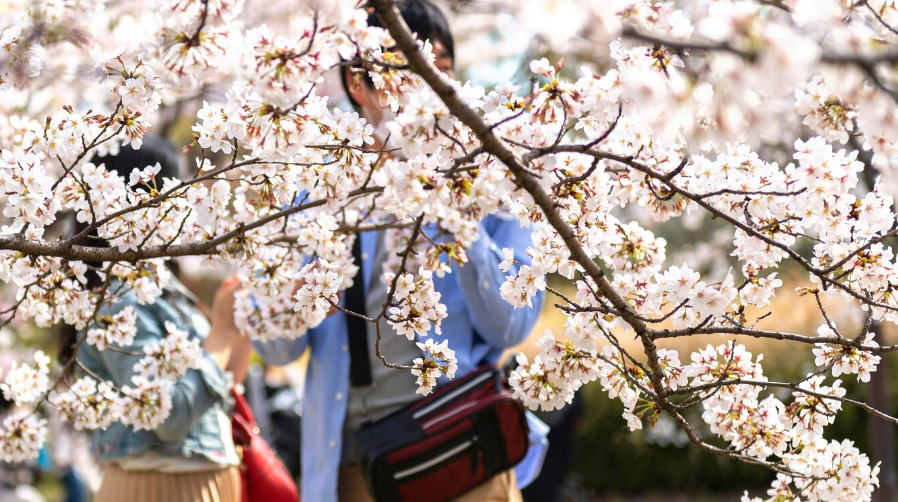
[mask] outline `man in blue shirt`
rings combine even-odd
[[[307,348],[311,350],[304,393],[302,439],[302,501],[324,502],[372,500],[365,490],[364,482],[345,441],[365,423],[378,420],[413,403],[422,397],[416,393],[415,379],[409,372],[385,367],[374,352],[376,326],[367,324],[370,370],[370,384],[350,385],[350,350],[347,315],[337,312],[305,335],[294,340],[280,339],[254,345],[264,360],[272,364],[287,364],[299,358]],[[496,364],[504,351],[524,341],[536,322],[543,299],[542,292],[534,298],[532,308],[515,309],[500,297],[500,287],[505,281],[505,274],[497,266],[503,261],[502,248],[512,248],[517,262],[527,264],[531,261],[524,251],[530,243],[530,230],[521,227],[513,217],[500,214],[487,217],[480,223],[480,237],[467,252],[468,263],[463,266],[452,265],[451,273],[433,279],[449,316],[442,322],[442,331],[458,360],[457,379],[486,363]],[[413,32],[423,39],[430,39],[439,69],[451,74],[454,58],[453,40],[443,14],[426,0],[412,0],[399,4],[400,11]],[[387,287],[381,280],[382,266],[387,257],[382,232],[362,232],[358,240],[366,314],[376,318],[387,298]],[[357,78],[345,70],[344,85],[353,106],[371,123],[377,125],[386,120],[368,77]],[[521,501],[515,472],[509,471],[498,475],[459,499],[466,501]],[[386,322],[382,321],[380,350],[391,363],[408,364],[422,353],[418,347],[404,336],[396,336]],[[542,452],[533,451],[517,469],[523,483],[536,475]],[[372,15],[368,24],[379,25],[378,19]]]

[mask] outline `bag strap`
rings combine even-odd
[[[256,424],[256,420],[251,408],[244,394],[234,389],[232,392],[232,397],[234,400],[234,406],[233,415],[242,417],[246,422],[254,425]]]
[[[350,382],[353,387],[363,387],[371,385],[372,377],[368,339],[367,322],[357,316],[347,315],[347,331],[350,361]],[[359,269],[352,286],[346,290],[344,307],[348,310],[367,316],[364,286],[364,276],[362,271],[363,261],[361,255],[361,234],[357,234],[352,247],[353,259]],[[482,338],[474,328],[474,336]]]
[[[232,393],[235,403],[231,418],[232,428],[232,436],[234,440],[235,446],[246,448],[251,444],[252,440],[253,430],[255,426],[255,419],[247,402],[242,394],[234,390]]]
[[[347,331],[350,360],[350,382],[353,387],[362,387],[370,385],[372,381],[366,321],[356,316],[347,315]],[[359,272],[354,279],[353,284],[345,293],[345,309],[364,315],[366,315],[364,285],[364,276],[362,272],[361,243],[361,234],[357,234],[352,249],[353,259],[359,268]]]

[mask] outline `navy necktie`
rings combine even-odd
[[[366,321],[355,316],[347,315],[347,330],[350,359],[350,380],[353,387],[369,386],[372,382]],[[353,312],[363,315],[367,315],[364,288],[364,277],[362,268],[361,245],[361,235],[357,234],[352,249],[352,253],[355,264],[359,267],[359,271],[355,278],[352,286],[346,290],[345,308]]]

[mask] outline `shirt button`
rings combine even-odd
[[[336,449],[337,445],[336,441],[332,441],[330,442],[330,446],[332,449]]]
[[[349,345],[345,344],[341,346],[343,352],[347,352],[348,350],[348,346]]]
[[[338,401],[343,399],[343,394],[341,392],[337,392],[335,396]]]
[[[361,255],[361,257],[363,260],[367,260],[369,256],[370,255],[366,252],[364,252]]]
[[[483,289],[489,289],[490,285],[489,281],[484,281],[482,285]]]

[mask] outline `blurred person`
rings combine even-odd
[[[86,484],[74,468],[70,466],[61,474],[61,481],[66,492],[66,497],[63,502],[86,502],[88,489]]]
[[[286,468],[299,486],[301,461],[302,386],[289,377],[286,372],[277,370],[288,369],[296,370],[296,367],[278,368],[262,364],[251,366],[244,384],[246,397],[257,419],[260,434],[275,451]]]
[[[204,351],[197,368],[189,371],[171,386],[172,411],[165,421],[154,431],[134,431],[132,427],[113,422],[106,430],[96,430],[93,434],[94,449],[106,469],[94,502],[241,502],[240,462],[233,442],[231,422],[225,411],[229,405],[233,379],[242,381],[251,352],[248,339],[240,334],[233,321],[234,294],[240,287],[236,277],[225,281],[215,295],[209,320],[200,312],[196,298],[173,276],[156,303],[141,305],[134,293],[129,291],[115,305],[100,313],[113,316],[129,305],[136,313],[136,337],[128,352],[138,352],[166,336],[165,322],[171,322],[194,339],[202,339]],[[132,169],[158,164],[162,167],[156,177],[180,177],[181,158],[174,146],[162,138],[147,136],[140,151],[126,145],[118,155],[94,158],[92,162],[127,178]],[[119,387],[130,385],[137,359],[132,354],[110,349],[100,351],[93,345],[83,344],[77,354],[78,366]],[[101,284],[99,276],[91,271],[87,287],[95,287]],[[109,244],[93,236],[88,245],[104,247]],[[75,340],[69,328],[69,340]],[[75,337],[86,336],[83,331]],[[87,228],[83,225],[74,232]]]
[[[302,337],[254,343],[257,351],[269,364],[285,365],[300,358],[308,347],[311,351],[303,396],[302,453],[302,499],[319,502],[363,502],[373,500],[367,489],[352,443],[352,437],[366,426],[416,403],[422,396],[416,393],[417,386],[411,374],[386,367],[375,354],[376,326],[338,311]],[[491,215],[482,220],[480,237],[467,252],[469,261],[464,267],[452,266],[452,273],[433,281],[449,314],[441,326],[458,360],[457,378],[461,378],[485,364],[496,364],[505,350],[524,341],[536,322],[542,303],[542,295],[533,299],[533,309],[515,309],[501,298],[500,288],[506,277],[498,268],[505,247],[515,250],[517,262],[530,263],[524,251],[530,242],[530,229],[523,229],[514,218]],[[361,313],[374,317],[387,299],[387,289],[380,279],[387,255],[383,232],[361,232],[355,240],[352,253],[361,270],[352,289],[344,292],[343,305],[350,295],[360,295]],[[451,77],[454,63],[454,41],[445,16],[428,0],[397,1],[397,8],[412,32],[432,43],[436,66]],[[359,68],[343,68],[342,81],[352,107],[374,127],[375,145],[381,148],[387,138],[385,124],[391,119],[391,111],[383,105],[370,77]],[[460,501],[499,502],[522,500],[515,469],[508,469],[456,499]],[[413,341],[401,336],[385,336],[380,343],[380,351],[393,363],[408,365],[423,354]],[[381,26],[378,16],[370,14],[368,25]],[[389,334],[394,330],[382,319],[380,329]],[[360,368],[367,368],[366,377],[359,377]],[[532,465],[523,472],[534,472]]]

